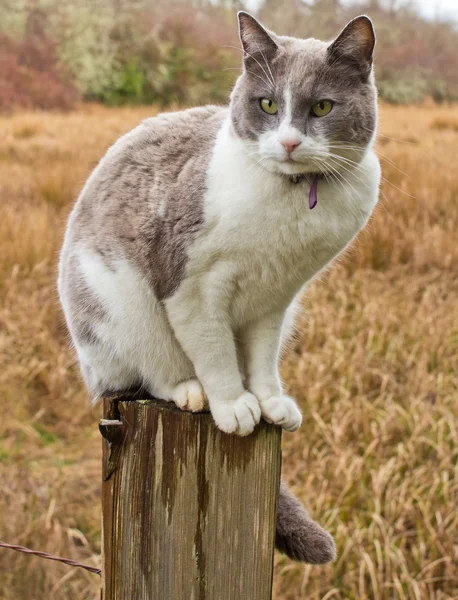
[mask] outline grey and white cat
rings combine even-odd
[[[372,22],[365,16],[352,20],[333,43],[279,36],[263,28],[253,17],[242,11],[239,15],[240,36],[244,52],[243,71],[235,85],[228,107],[209,106],[151,117],[116,142],[90,176],[70,216],[60,260],[59,293],[86,385],[96,398],[108,390],[146,389],[152,396],[169,401],[186,410],[201,411],[208,405],[218,427],[230,434],[249,435],[261,418],[294,432],[301,425],[301,414],[294,400],[283,393],[277,366],[282,343],[292,328],[296,301],[305,285],[343,251],[365,225],[377,202],[380,177],[379,163],[372,149],[377,122],[376,91],[371,67],[375,40]],[[332,537],[313,522],[282,485],[277,528],[277,545],[291,556],[309,562],[328,562],[335,554]]]

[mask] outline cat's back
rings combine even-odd
[[[156,169],[156,177],[160,176],[169,180],[173,180],[179,176],[187,162],[192,161],[205,160],[207,152],[211,150],[218,131],[227,113],[227,108],[216,106],[206,106],[175,112],[161,113],[154,117],[146,119],[136,128],[120,138],[108,152],[106,156],[107,164],[116,164],[125,168],[125,172],[136,167],[147,172]]]
[[[182,178],[187,165],[200,166],[206,169],[216,136],[227,112],[226,108],[215,106],[207,106],[170,113],[163,113],[145,120],[138,126],[118,139],[101,160],[89,178],[78,199],[75,209],[75,213],[84,213],[86,223],[94,215],[95,209],[100,208],[103,215],[110,216],[106,212],[129,205],[138,211],[144,201],[150,200],[154,206],[154,192],[160,193],[163,188],[175,184]]]
[[[207,169],[217,134],[227,114],[227,107],[206,106],[177,112],[163,113],[143,121],[140,125],[117,140],[101,160],[87,181],[75,205],[69,221],[61,259],[61,264],[73,246],[81,244],[94,250],[103,255],[113,255],[120,240],[128,254],[144,224],[154,219],[171,203],[176,205],[176,199],[183,195],[184,191],[195,190],[192,200],[199,203],[199,190],[204,188]]]

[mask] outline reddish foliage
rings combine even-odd
[[[8,110],[13,107],[51,109],[70,109],[79,98],[79,92],[67,77],[65,72],[58,63],[53,43],[43,36],[29,38],[21,42],[16,41],[5,35],[0,35],[0,111]]]

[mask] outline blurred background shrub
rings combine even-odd
[[[244,3],[227,0],[153,0],[68,0],[64,3],[53,0],[0,0],[0,110],[7,110],[15,106],[67,109],[80,99],[101,102],[112,105],[146,103],[192,105],[207,102],[224,102],[240,67],[240,55],[235,15],[235,9],[245,8]],[[378,36],[377,75],[381,97],[392,104],[421,102],[428,96],[439,102],[458,100],[458,31],[453,24],[422,19],[411,2],[375,0],[350,3],[337,0],[266,0],[257,3],[259,18],[269,27],[283,34],[329,39],[337,34],[345,22],[364,11],[375,20]]]

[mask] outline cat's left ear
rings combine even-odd
[[[376,41],[374,29],[372,22],[367,16],[359,16],[351,21],[343,30],[334,42],[328,47],[328,53],[331,59],[342,60],[357,67],[363,74],[369,74],[372,66],[375,43]]]
[[[265,60],[272,60],[278,50],[278,46],[269,32],[252,16],[244,11],[238,12],[239,30],[240,38],[244,52],[244,59],[245,63],[251,59],[257,61],[259,56]]]

